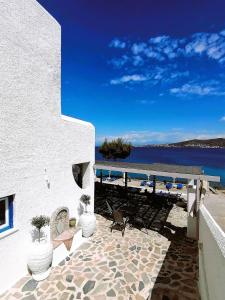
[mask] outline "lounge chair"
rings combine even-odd
[[[146,186],[146,181],[144,179],[142,182],[141,180],[140,186]]]
[[[109,212],[113,219],[113,222],[110,228],[111,228],[111,233],[113,229],[121,230],[120,231],[122,232],[122,236],[124,236],[125,228],[126,228],[126,224],[128,220],[128,218],[124,218],[123,215],[123,214],[120,210],[116,210],[111,207],[108,202],[109,201],[106,201],[107,207]]]

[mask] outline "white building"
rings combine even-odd
[[[61,115],[61,32],[60,25],[34,0],[0,0],[0,125],[0,264],[0,294],[27,273],[27,246],[30,240],[30,221],[32,217],[42,214],[50,216],[58,208],[64,206],[69,209],[70,217],[79,217],[79,197],[85,193],[91,195],[93,208],[94,186],[93,172],[95,133],[94,127],[89,123]],[[81,171],[76,184],[72,171],[72,166],[77,164]]]

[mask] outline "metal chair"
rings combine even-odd
[[[112,233],[113,229],[121,230],[120,231],[122,232],[122,236],[124,236],[125,228],[126,228],[126,224],[128,220],[128,218],[124,218],[123,215],[123,213],[119,210],[115,210],[109,205],[108,201],[106,201],[107,207],[109,212],[113,219],[113,222],[110,228]]]

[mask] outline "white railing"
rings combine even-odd
[[[200,206],[199,221],[199,289],[201,297],[201,300],[225,300],[225,233],[217,223],[204,205],[204,204]]]

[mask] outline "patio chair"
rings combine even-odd
[[[126,218],[123,217],[123,213],[119,210],[116,210],[111,207],[108,202],[109,201],[106,201],[107,207],[109,212],[113,219],[113,222],[110,228],[111,228],[111,233],[113,229],[121,230],[120,231],[122,232],[122,236],[124,236],[125,228],[126,228],[126,224],[128,220],[128,217]]]

